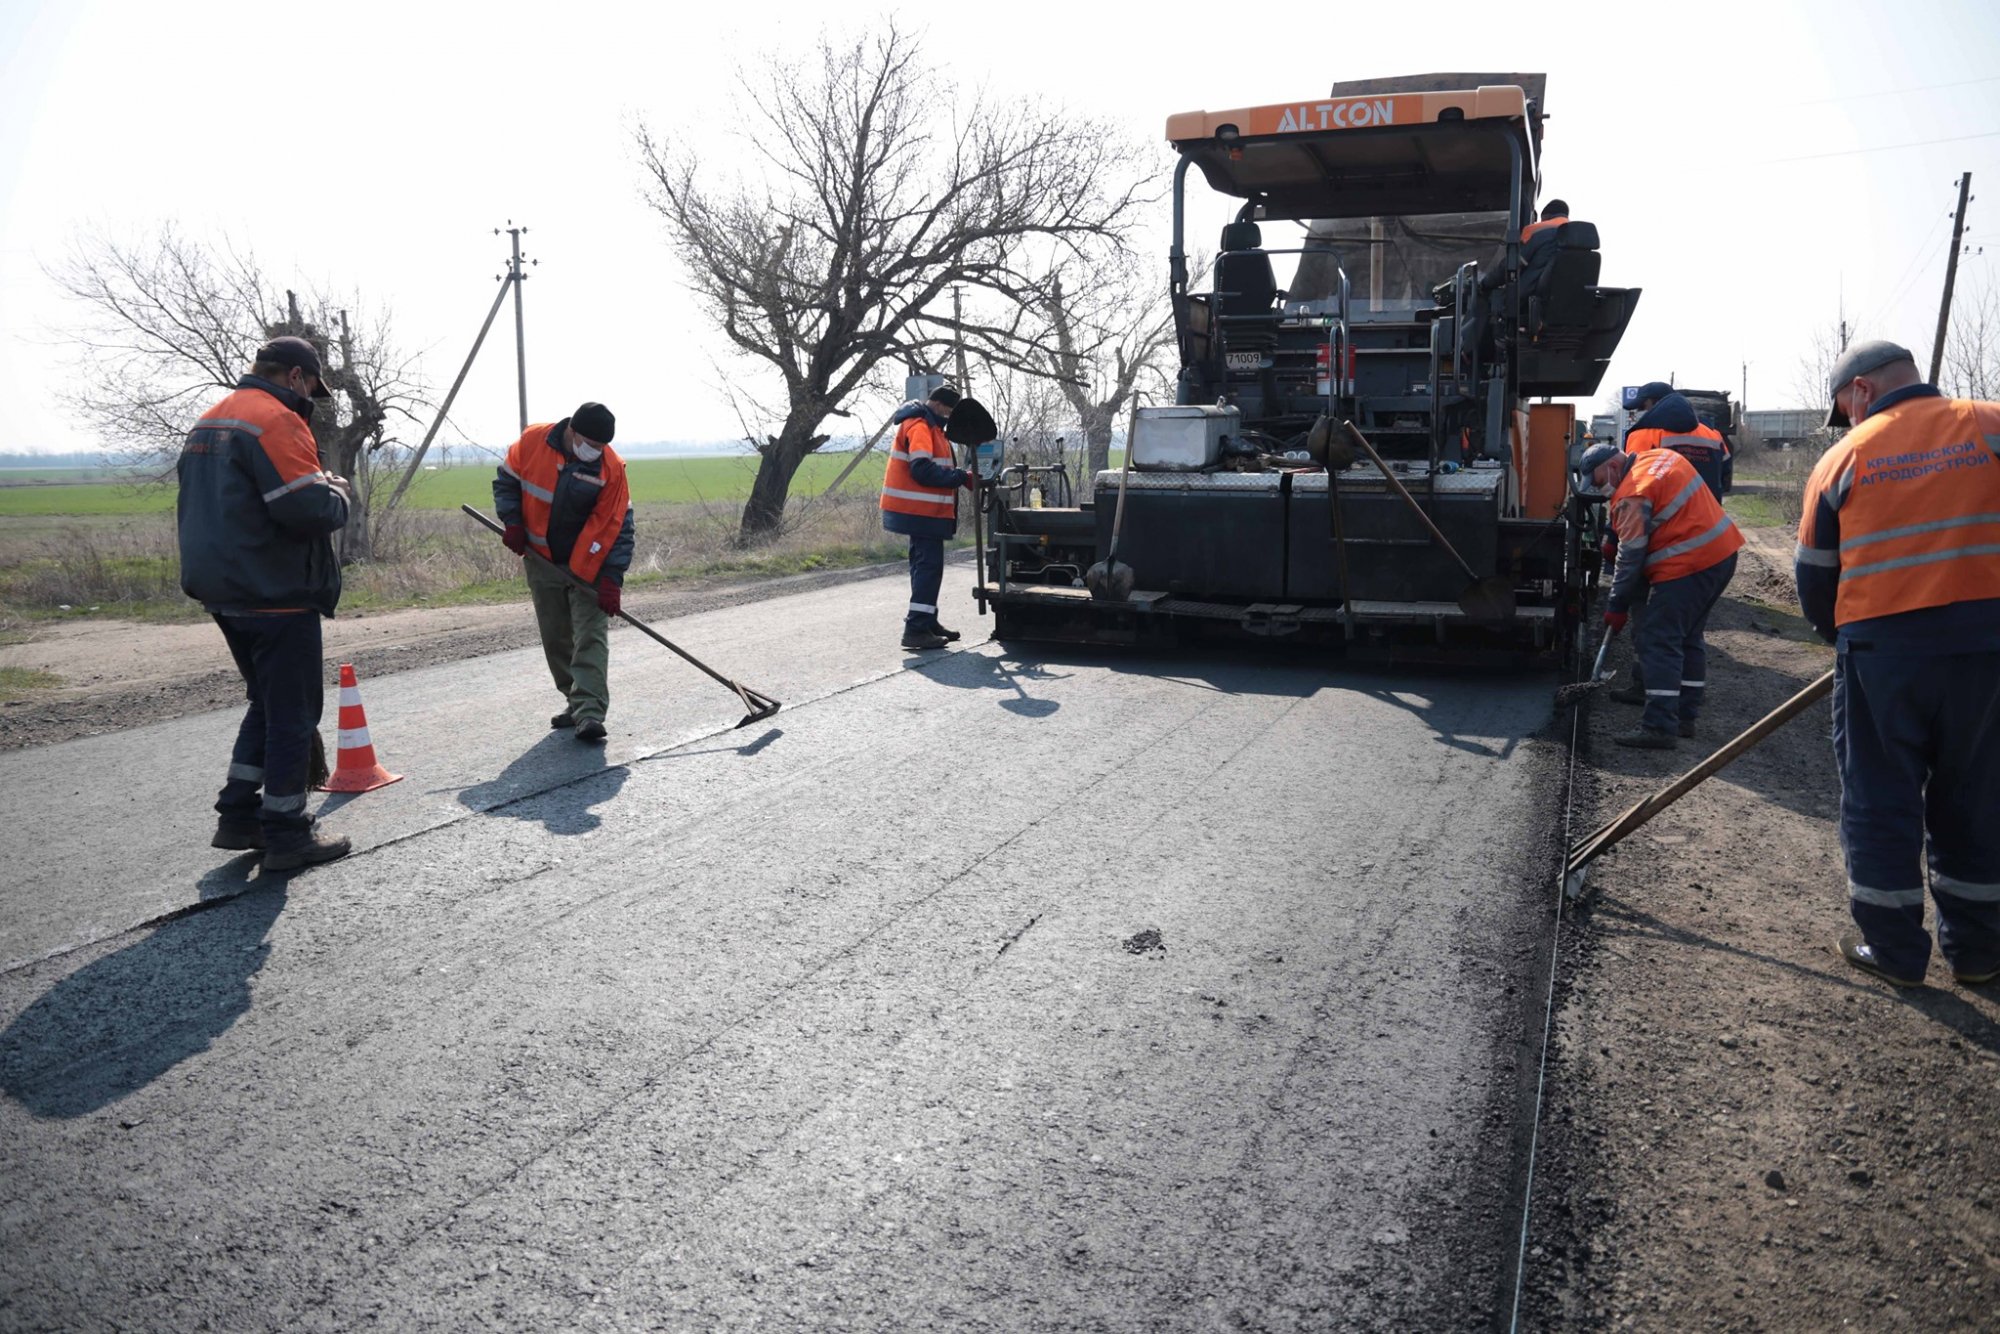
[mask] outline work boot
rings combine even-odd
[[[234,818],[225,816],[219,819],[216,831],[211,840],[211,847],[235,851],[262,851],[266,845],[261,823],[256,817]]]
[[[1923,979],[1900,976],[1885,969],[1876,958],[1873,947],[1866,943],[1860,930],[1856,928],[1843,932],[1836,942],[1836,951],[1852,966],[1899,987],[1917,987],[1923,985]]]
[[[1684,739],[1692,739],[1696,737],[1697,732],[1695,719],[1681,719],[1678,723],[1678,736]]]
[[[1630,732],[1617,735],[1613,739],[1616,744],[1631,748],[1651,750],[1672,750],[1677,748],[1678,742],[1674,734],[1664,729],[1642,726]]]
[[[944,627],[939,623],[934,623],[933,628],[936,633],[948,642],[958,642],[962,637],[960,632]]]
[[[607,738],[607,730],[604,723],[597,719],[586,719],[576,724],[575,733],[577,739],[587,742],[600,742]]]
[[[1647,697],[1642,683],[1637,680],[1632,680],[1616,687],[1608,694],[1608,698],[1622,704],[1644,706]]]
[[[906,628],[901,639],[901,647],[908,651],[923,651],[943,648],[950,642],[944,635],[934,630],[922,628]]]
[[[267,872],[285,872],[336,860],[350,854],[352,842],[345,836],[329,837],[314,829],[308,831],[299,841],[267,849],[262,868]]]
[[[550,726],[552,730],[559,730],[570,729],[576,726],[576,720],[570,710],[566,710],[551,717]]]

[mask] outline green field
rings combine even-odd
[[[758,461],[753,455],[713,458],[632,460],[627,468],[635,504],[670,504],[709,501],[739,503],[749,496]],[[170,512],[176,502],[173,486],[141,487],[119,482],[71,482],[60,484],[0,486],[0,517],[125,515]],[[493,467],[465,466],[424,472],[413,482],[405,503],[416,509],[451,510],[466,502],[490,510]],[[829,485],[852,458],[852,454],[810,455],[802,465],[791,489],[794,500],[816,496]],[[843,490],[871,491],[879,486],[882,466],[880,450],[856,467]]]

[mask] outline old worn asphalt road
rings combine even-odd
[[[532,651],[362,682],[377,747],[404,783],[327,807],[359,855],[285,880],[206,846],[209,803],[235,719],[221,713],[0,757],[0,1325],[10,1329],[695,1328],[1307,1328],[1478,1324],[1492,1311],[1512,1242],[1506,1216],[1522,1002],[1543,933],[1554,782],[1530,736],[1550,721],[1547,679],[1392,676],[1296,662],[1015,654],[986,643],[956,567],[946,594],[968,636],[962,651],[907,659],[892,642],[904,590],[894,576],[689,618],[667,631],[788,705],[768,726],[737,732],[732,698],[635,634],[615,637],[613,745],[599,753],[539,729],[556,700]]]

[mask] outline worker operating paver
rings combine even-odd
[[[1819,462],[1808,481],[1796,552],[1796,582],[1802,609],[1815,630],[1838,647],[1834,691],[1834,744],[1842,782],[1841,825],[1854,927],[1836,945],[1851,965],[1904,987],[1924,981],[1932,943],[1924,925],[1924,861],[1938,910],[1938,942],[1957,980],[1974,985],[2000,978],[2000,632],[2000,403],[1947,399],[1920,378],[1908,349],[1879,339],[1851,346],[1831,372],[1829,427],[1853,427]]]

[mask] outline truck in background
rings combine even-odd
[[[1747,411],[1742,414],[1748,434],[1760,440],[1766,447],[1782,449],[1804,444],[1825,443],[1828,437],[1824,409],[1795,408]]]

